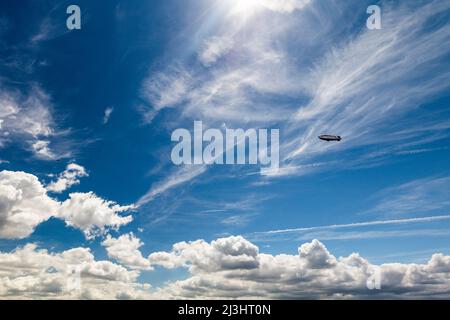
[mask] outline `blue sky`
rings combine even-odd
[[[283,254],[302,259],[311,249],[338,258],[357,253],[374,265],[397,263],[404,269],[416,264],[430,267],[432,254],[439,254],[450,265],[450,183],[450,130],[449,85],[450,81],[449,4],[445,1],[380,1],[254,0],[76,1],[81,9],[82,30],[66,30],[66,8],[75,1],[24,1],[0,4],[0,169],[3,173],[0,191],[0,260],[10,258],[31,244],[53,257],[76,248],[90,252],[97,263],[107,261],[124,272],[133,281],[116,280],[114,289],[126,296],[159,294],[169,297],[203,297],[201,285],[195,294],[182,287],[203,273],[232,272],[215,268],[212,256],[209,270],[182,250],[171,250],[174,244],[191,243],[188,252],[200,257],[203,251],[190,242],[203,239],[201,247],[212,251],[222,238],[250,251],[232,255],[252,257],[256,245],[260,261]],[[170,159],[172,131],[180,127],[192,130],[195,119],[212,128],[280,128],[280,171],[268,176],[261,175],[259,166],[175,166]],[[313,282],[303,290],[292,290],[290,295],[271,295],[256,281],[256,292],[235,294],[239,297],[322,297],[328,294],[362,296],[360,276],[356,276],[354,293],[330,284],[330,292],[317,292]],[[17,292],[2,284],[0,294],[8,296],[43,297],[65,296],[62,284],[57,293],[32,287]],[[369,30],[366,26],[368,5],[378,4],[382,11],[382,30]],[[105,298],[107,284],[88,286],[82,297]],[[330,144],[317,139],[318,135],[327,133],[341,135],[344,141]],[[438,296],[447,293],[419,285],[424,296],[430,291]],[[211,295],[232,298],[214,286]],[[19,279],[0,271],[0,275],[18,283]],[[27,198],[29,186],[37,196]],[[397,290],[381,292],[390,298]],[[440,279],[448,286],[448,272]],[[400,283],[386,285],[400,290]],[[88,279],[96,277],[85,270]]]

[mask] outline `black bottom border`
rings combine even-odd
[[[366,318],[379,318],[383,320],[387,317],[397,315],[402,318],[406,316],[417,316],[422,313],[428,318],[441,313],[446,315],[450,306],[449,301],[361,301],[292,301],[268,300],[234,301],[224,300],[196,301],[64,301],[38,301],[0,301],[0,308],[2,315],[10,314],[16,316],[34,313],[44,315],[48,318],[60,319],[67,316],[71,318],[90,319],[94,316],[131,319],[129,317],[137,317],[145,319],[190,319],[194,320],[205,319],[308,319],[312,317],[335,316],[357,319]]]

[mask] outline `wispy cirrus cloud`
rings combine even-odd
[[[234,15],[225,15],[205,32],[206,25],[198,24],[203,39],[197,42],[193,55],[199,60],[195,64],[191,56],[186,63],[181,58],[176,64],[151,75],[143,84],[143,92],[149,92],[144,117],[151,120],[163,108],[172,108],[170,126],[201,118],[208,126],[232,126],[277,127],[282,129],[281,152],[282,161],[280,170],[263,179],[297,176],[332,169],[358,168],[383,165],[393,157],[409,150],[425,150],[429,144],[449,137],[449,128],[442,115],[417,108],[444,94],[448,88],[450,73],[441,66],[449,52],[448,46],[443,46],[450,34],[450,26],[444,23],[429,24],[434,20],[438,21],[449,5],[444,2],[383,4],[383,30],[368,30],[362,21],[367,17],[364,5],[346,4],[331,0],[326,6],[314,1],[287,1],[277,3],[279,10],[260,10],[241,20]],[[340,134],[345,140],[338,144],[323,144],[316,137],[324,133]],[[353,5],[361,9],[361,16],[348,16],[344,12],[354,10]],[[348,25],[362,23],[351,32],[338,19],[346,19]],[[337,13],[325,23],[316,23],[326,18],[329,9]],[[297,30],[313,30],[317,36]]]
[[[213,37],[209,39],[204,42],[204,46],[199,55],[199,58],[203,65],[207,67],[215,63],[218,59],[224,55],[230,50],[232,49],[234,44],[234,40],[230,37],[222,36],[224,37]]]
[[[426,213],[441,212],[450,209],[450,198],[447,193],[450,187],[450,177],[428,177],[411,181],[398,186],[387,188],[377,193],[374,197],[378,202],[374,207],[365,213],[376,214],[386,216],[406,216],[412,213]]]
[[[235,4],[230,4],[224,8],[218,5],[211,10],[225,11],[222,17],[205,32],[192,53],[198,63],[185,63],[181,59],[158,72],[153,71],[143,83],[142,92],[154,114],[164,108],[178,108],[182,117],[189,119],[197,117],[209,122],[219,121],[229,123],[266,122],[272,120],[288,119],[288,115],[284,114],[283,105],[278,105],[278,115],[271,109],[271,105],[259,97],[260,94],[279,96],[298,90],[292,80],[297,78],[283,59],[288,57],[283,49],[273,45],[276,37],[286,30],[287,26],[283,21],[286,15],[278,15],[272,10],[264,11],[259,14],[269,18],[263,25],[251,17],[247,20],[229,14]],[[309,1],[286,1],[296,8],[303,8]],[[197,26],[201,31],[206,27],[201,23]],[[259,106],[254,106],[256,98]],[[285,6],[280,3],[280,8]]]
[[[339,224],[285,229],[257,232],[247,235],[248,239],[261,242],[284,241],[307,241],[315,239],[320,239],[323,241],[333,241],[368,239],[398,238],[419,237],[447,237],[449,231],[447,222],[450,221],[450,215],[431,216],[411,218],[384,220],[376,220],[343,224]]]
[[[6,88],[0,88],[0,148],[12,143],[19,145],[33,153],[36,158],[43,160],[56,160],[66,158],[73,156],[75,142],[67,137],[71,130],[62,130],[57,123],[54,117],[54,105],[49,95],[37,84],[32,84],[27,91],[23,92]]]
[[[194,166],[185,166],[178,168],[162,180],[154,184],[147,193],[140,198],[136,204],[138,206],[142,206],[152,201],[161,194],[180,185],[190,181],[196,177],[202,174],[206,171],[206,166],[200,165]]]
[[[430,222],[439,221],[450,220],[450,215],[446,215],[442,216],[436,216],[417,218],[406,219],[386,220],[379,220],[373,221],[343,224],[330,225],[326,226],[310,227],[287,229],[281,230],[277,230],[262,232],[254,233],[257,234],[269,235],[274,234],[282,234],[303,232],[336,229],[356,228],[361,227],[373,226],[388,225],[409,224],[413,223]]]
[[[411,127],[419,125],[407,116],[423,103],[437,94],[443,94],[448,88],[450,73],[440,65],[449,52],[449,48],[441,46],[450,35],[450,28],[448,24],[439,24],[431,28],[427,27],[431,20],[439,16],[448,9],[448,4],[435,1],[416,8],[410,5],[402,4],[395,7],[384,6],[383,19],[383,29],[375,31],[364,30],[353,39],[334,48],[321,59],[309,74],[309,90],[310,101],[298,109],[295,120],[288,126],[291,133],[291,140],[285,144],[286,160],[313,158],[329,153],[339,152],[364,146],[397,144],[418,145],[426,137],[432,138],[435,129],[442,132],[437,127],[443,118],[422,118],[419,114],[416,119],[423,119],[417,129],[406,133],[401,122],[395,121],[401,119]],[[326,146],[316,143],[317,136],[325,131],[344,136],[345,143]],[[443,135],[435,135],[435,141],[448,136],[448,131]],[[424,132],[423,125],[431,130]]]
[[[140,108],[145,122],[151,122],[161,110],[170,108],[173,114],[172,121],[168,122],[170,126],[178,125],[186,120],[202,119],[207,126],[240,126],[252,123],[264,124],[285,121],[290,117],[288,105],[283,101],[274,113],[272,102],[266,102],[268,96],[270,101],[280,99],[284,95],[290,96],[298,90],[292,80],[298,78],[284,62],[285,53],[272,45],[274,39],[286,25],[280,23],[285,18],[281,16],[270,22],[270,26],[250,23],[230,14],[234,5],[231,4],[224,9],[218,5],[216,10],[225,10],[227,14],[210,30],[193,50],[197,63],[190,65],[180,60],[159,71],[152,70],[149,77],[142,83],[141,95],[146,105]],[[279,4],[268,0],[267,7],[274,7],[269,10],[264,10],[263,14],[270,15],[279,10],[288,12],[303,8],[309,1],[286,1]],[[198,169],[192,168],[189,174],[184,174],[182,179],[172,179],[169,174],[167,186],[178,186],[198,177]],[[155,195],[166,190],[164,180],[159,187],[155,187],[138,202],[145,203]],[[268,28],[271,32],[262,32],[260,27]],[[199,26],[200,30],[205,26]],[[188,169],[182,169],[183,173]],[[233,56],[231,61],[229,55]]]
[[[345,232],[327,231],[323,231],[306,233],[294,238],[298,241],[309,241],[315,239],[320,239],[323,241],[335,241],[369,239],[384,239],[389,238],[393,239],[398,238],[415,238],[420,237],[425,238],[442,237],[444,238],[448,236],[450,229],[440,228],[433,229],[422,229],[400,230],[382,230],[360,231],[349,231]]]
[[[57,13],[57,6],[50,10],[50,14],[40,21],[38,31],[35,35],[24,34],[16,38],[6,46],[1,46],[3,38],[9,38],[12,29],[5,27],[0,35],[0,49],[1,53],[0,66],[2,73],[0,80],[0,148],[14,143],[31,152],[39,160],[57,160],[73,156],[76,142],[68,138],[71,129],[64,128],[60,125],[54,100],[42,83],[36,73],[47,65],[47,61],[42,59],[38,53],[41,48],[41,42],[54,37],[58,34],[66,32],[66,28],[55,25],[55,18],[49,16]],[[31,26],[36,21],[30,21]]]
[[[248,236],[252,239],[257,239],[261,241],[270,241],[280,239],[286,239],[309,240],[317,238],[324,240],[375,239],[374,238],[426,236],[430,237],[437,236],[448,236],[448,230],[441,227],[446,226],[445,222],[450,220],[450,216],[441,214],[449,212],[450,204],[447,190],[450,181],[448,177],[429,177],[411,181],[400,185],[383,189],[371,198],[377,202],[371,208],[358,214],[359,218],[368,215],[386,218],[382,220],[377,220],[340,224],[295,228],[257,232]],[[411,226],[405,231],[403,226]]]
[[[114,111],[114,108],[113,107],[109,107],[105,109],[103,119],[103,124],[106,125],[109,121],[111,116]]]

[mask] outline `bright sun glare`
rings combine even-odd
[[[260,0],[233,0],[234,4],[233,5],[233,12],[236,14],[245,15],[249,15],[251,14],[258,8]]]

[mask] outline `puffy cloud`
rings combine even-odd
[[[57,211],[58,203],[47,196],[45,189],[35,176],[22,172],[1,171],[0,174],[0,238],[25,238],[31,234],[36,226],[50,218]]]
[[[51,183],[46,187],[48,191],[54,192],[56,193],[60,193],[66,190],[75,185],[79,184],[80,182],[79,178],[83,177],[87,177],[88,175],[84,167],[81,166],[74,163],[69,163],[66,170],[59,175],[58,180]]]
[[[149,259],[152,265],[157,265],[169,268],[175,268],[183,266],[189,267],[192,272],[211,271],[217,271],[225,269],[244,269],[253,268],[258,265],[257,257],[258,253],[258,248],[246,240],[242,236],[219,239],[210,243],[200,240],[192,242],[184,242],[178,243],[173,246],[172,252],[158,252],[150,254]]]
[[[0,296],[4,298],[56,298],[109,299],[132,298],[157,299],[167,298],[196,299],[215,299],[220,298],[315,299],[390,298],[404,299],[413,298],[449,298],[450,276],[450,256],[435,253],[426,264],[412,264],[390,263],[377,266],[372,264],[356,253],[338,258],[332,255],[321,242],[315,240],[300,246],[298,255],[281,254],[275,255],[260,253],[258,247],[240,236],[219,239],[209,243],[203,240],[176,243],[170,252],[157,252],[149,255],[149,263],[166,268],[188,268],[189,274],[186,279],[167,283],[161,287],[150,290],[150,285],[137,283],[139,270],[128,270],[124,267],[109,261],[96,261],[88,248],[75,248],[59,253],[50,253],[46,250],[39,250],[35,244],[29,244],[10,253],[0,253]],[[127,234],[117,239],[109,237],[103,243],[111,257],[126,265],[147,265],[138,250],[142,244],[133,234]],[[380,277],[381,290],[369,290],[366,283],[378,269]]]
[[[0,253],[0,296],[9,299],[97,299],[144,298],[149,296],[149,284],[140,284],[136,282],[139,275],[138,271],[130,271],[123,267],[108,261],[96,261],[90,250],[86,248],[76,248],[58,253],[51,253],[46,250],[40,249],[34,244],[28,244],[9,253]]]
[[[82,230],[88,239],[103,234],[110,229],[116,229],[132,221],[132,216],[123,216],[119,214],[135,208],[131,206],[121,206],[114,202],[105,200],[92,193],[76,193],[70,194],[68,199],[61,203],[47,195],[47,191],[36,176],[22,172],[0,171],[0,238],[14,239],[27,237],[33,232],[36,226],[52,217],[62,219],[69,225]]]
[[[314,299],[331,299],[372,297],[387,298],[410,298],[449,297],[450,277],[450,257],[439,254],[434,254],[427,264],[394,264],[372,265],[358,254],[354,253],[347,257],[335,258],[322,243],[316,240],[300,246],[298,255],[272,255],[259,253],[256,246],[241,237],[229,237],[208,243],[201,240],[188,243],[182,242],[174,245],[172,251],[151,254],[148,259],[154,264],[168,268],[185,267],[189,269],[190,275],[187,279],[169,283],[163,287],[156,289],[156,293],[159,297],[201,299],[221,298]],[[368,290],[367,282],[379,269],[381,290]]]
[[[105,234],[108,229],[117,229],[131,222],[133,218],[130,216],[123,217],[118,214],[124,212],[134,209],[134,206],[121,206],[114,202],[105,200],[97,196],[92,192],[87,193],[73,193],[69,195],[70,198],[64,201],[59,209],[58,217],[62,218],[66,223],[68,225],[82,230],[87,238],[93,238],[99,235]]]
[[[301,259],[305,259],[308,263],[308,267],[312,269],[321,269],[328,268],[336,264],[336,260],[328,251],[324,245],[317,240],[313,240],[311,243],[307,243],[302,245],[299,249],[299,255]]]
[[[144,258],[139,250],[143,245],[142,241],[136,237],[131,233],[122,235],[118,238],[112,238],[109,234],[107,237],[102,243],[102,244],[106,249],[109,257],[116,260],[122,264],[133,269],[151,269],[149,260]]]

